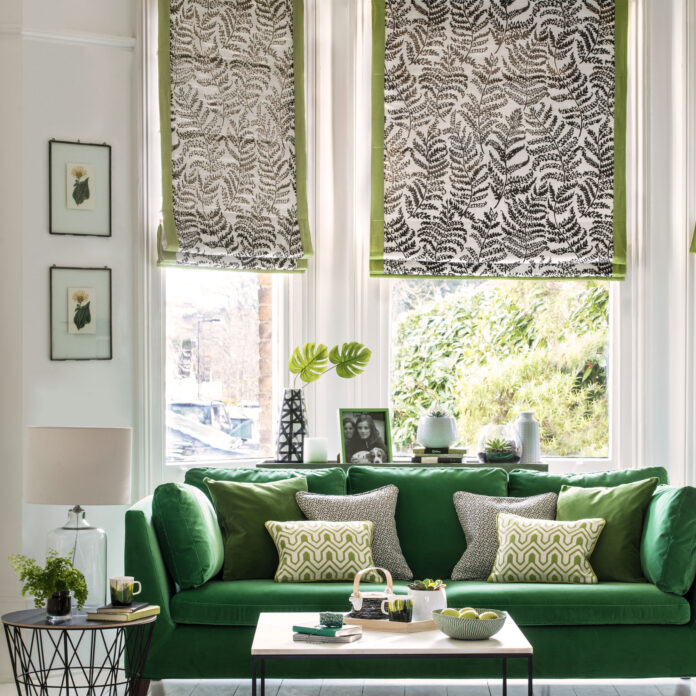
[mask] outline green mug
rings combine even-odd
[[[110,588],[111,604],[114,606],[128,606],[133,602],[133,597],[141,592],[141,583],[130,576],[123,576],[110,578]],[[139,588],[135,591],[136,583]]]
[[[413,605],[413,601],[409,597],[405,596],[400,598],[395,598],[392,600],[384,600],[381,606],[382,612],[388,614],[389,621],[403,622],[407,623],[412,621]]]

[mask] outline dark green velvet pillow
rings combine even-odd
[[[612,471],[596,472],[585,474],[553,474],[517,469],[510,472],[508,495],[512,497],[527,497],[550,492],[558,494],[564,485],[588,488],[614,486],[655,477],[662,484],[668,484],[668,473],[663,467],[648,467],[640,469],[628,469]]]
[[[607,521],[590,558],[590,563],[600,581],[641,582],[645,580],[642,570],[640,549],[645,513],[658,483],[657,477],[611,487],[582,488],[564,485],[558,498],[556,519],[562,521],[572,521],[590,518],[601,518]]]
[[[398,536],[404,556],[417,579],[430,578],[448,579],[466,548],[466,540],[453,503],[454,492],[461,491],[491,496],[505,496],[507,488],[507,473],[501,468],[479,468],[475,469],[453,468],[368,467],[354,466],[349,469],[348,475],[350,494],[363,493],[390,484],[396,485],[399,491],[395,517]]]
[[[199,587],[218,574],[223,564],[223,541],[215,511],[209,499],[195,487],[178,483],[167,483],[159,486],[154,491],[152,503],[152,517],[165,564],[174,581],[183,589]]]
[[[689,486],[678,488],[664,486],[657,489],[648,507],[645,518],[641,548],[641,558],[642,568],[646,578],[662,591],[684,596],[692,585],[696,576],[696,488]]]
[[[289,521],[304,520],[303,515],[295,499],[295,494],[300,491],[307,491],[307,480],[303,476],[263,483],[251,483],[224,481],[215,481],[209,478],[203,479],[211,494],[223,537],[224,551],[223,580],[274,578],[278,564],[278,555],[273,540],[264,526],[267,521]]]
[[[263,483],[284,480],[297,477],[306,477],[308,492],[330,495],[346,495],[346,475],[343,469],[337,467],[313,470],[291,469],[237,468],[198,467],[190,469],[185,473],[185,482],[200,489],[212,500],[208,489],[204,482],[205,477],[218,481],[227,481],[253,483]]]

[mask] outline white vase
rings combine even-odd
[[[413,602],[413,610],[412,621],[422,621],[432,619],[432,611],[438,609],[443,609],[447,608],[446,590],[444,586],[436,590],[415,590],[409,587],[409,595]]]
[[[447,448],[456,443],[458,439],[455,417],[450,416],[440,417],[436,417],[429,415],[420,416],[417,433],[417,441],[425,447],[432,448]]]
[[[520,460],[520,464],[536,464],[540,463],[540,445],[539,426],[532,411],[521,412],[516,424],[516,427],[522,447],[522,451]]]

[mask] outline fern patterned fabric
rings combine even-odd
[[[547,583],[596,584],[598,579],[589,561],[606,521],[599,518],[567,522],[529,519],[505,513],[499,513],[497,522],[499,548],[488,582],[511,583],[520,582]]]
[[[368,521],[335,522],[321,521],[279,522],[269,520],[265,525],[277,548],[279,561],[275,577],[275,582],[352,581],[359,571],[374,565],[371,547],[374,527],[373,523]],[[381,576],[375,571],[364,578],[369,582],[381,582]]]
[[[163,221],[159,233],[159,264],[269,271],[303,271],[311,254],[306,191],[304,96],[303,0],[159,0],[159,62],[163,189]]]
[[[373,132],[371,242],[371,274],[376,276],[567,277],[623,278],[625,271],[625,145],[627,0],[539,0],[515,3],[492,0],[373,0]]]

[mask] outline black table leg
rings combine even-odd
[[[252,676],[251,680],[252,684],[252,696],[256,696],[257,691],[256,688],[257,684],[256,683],[257,669],[256,662],[256,658],[252,657]]]
[[[529,655],[527,659],[528,661],[528,696],[533,696],[533,660],[532,655]]]
[[[502,661],[502,696],[507,696],[507,658],[503,656]]]
[[[262,658],[260,662],[260,684],[261,682],[260,696],[265,696],[265,660]]]

